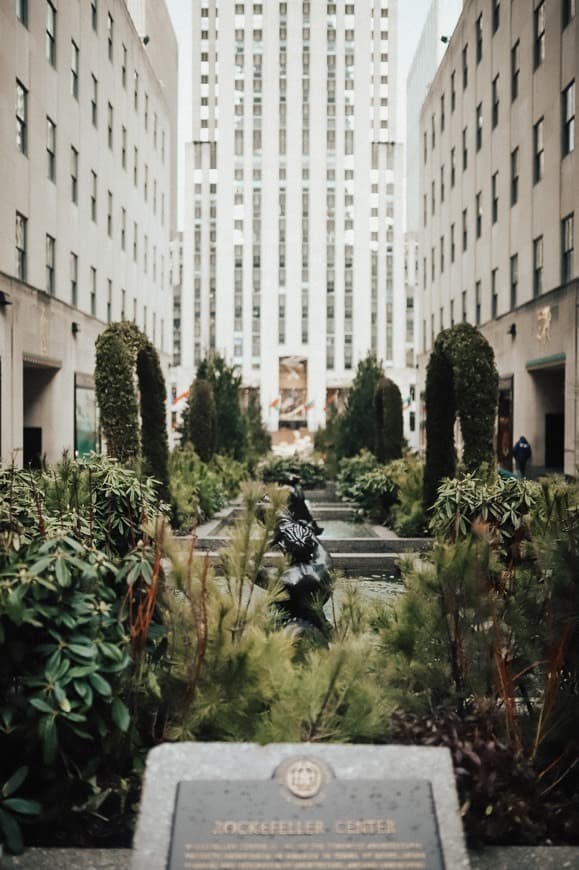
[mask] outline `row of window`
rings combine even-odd
[[[51,0],[46,0],[46,32],[45,39],[47,60],[56,69],[57,51],[57,11]],[[73,97],[79,100],[80,51],[76,42],[71,40],[70,90]],[[91,119],[94,126],[98,127],[98,81],[95,75],[91,73],[90,83]],[[107,39],[109,60],[113,63],[114,51],[114,20],[110,13],[107,13]],[[28,0],[16,0],[16,14],[24,26],[28,27]],[[136,112],[139,108],[140,89],[138,70],[133,70],[133,104]],[[121,81],[124,89],[127,85],[127,48],[123,43],[122,48]],[[91,0],[91,18],[93,29],[97,33],[98,21],[98,0]],[[144,126],[146,132],[149,128],[149,94],[144,94]],[[153,118],[153,145],[156,151],[158,139],[158,117],[155,111]],[[110,116],[113,110],[109,101],[109,147],[112,147],[112,125]],[[165,131],[161,133],[161,158],[165,161]]]
[[[575,81],[573,80],[561,91],[561,154],[563,159],[574,150],[575,140]],[[475,126],[476,136],[476,147],[477,153],[482,148],[483,140],[483,105],[481,101],[476,108]],[[499,74],[493,79],[492,102],[492,125],[493,129],[498,125],[499,117],[499,101],[498,90]],[[543,129],[544,121],[542,117],[534,126],[534,151],[543,153]],[[468,127],[464,127],[462,131],[462,170],[466,170],[468,166]],[[451,186],[454,186],[455,154],[454,146],[451,150]],[[432,115],[431,141],[433,150],[436,142],[435,115]],[[424,130],[423,158],[425,165],[427,161],[428,135]],[[542,178],[542,171],[534,178],[535,182]]]
[[[28,92],[17,79],[16,84],[16,144],[21,153],[28,155]],[[47,177],[56,184],[56,167],[57,127],[53,120],[47,116],[46,121],[47,139],[46,137]],[[77,205],[78,198],[79,151],[72,145],[70,151],[70,167],[71,201]],[[97,174],[91,170],[91,218],[96,222],[97,182]],[[143,192],[145,203],[149,198],[150,182],[148,164],[145,164],[143,170]],[[133,182],[136,187],[139,181],[139,149],[135,146],[133,156]],[[126,128],[122,126],[121,160],[123,168],[127,168]],[[158,190],[157,180],[153,178],[152,189],[152,205],[153,215],[157,214]],[[160,208],[161,226],[165,224],[165,194],[161,193]],[[109,129],[109,144],[112,148],[112,125]],[[109,201],[113,196],[109,190]]]
[[[543,62],[545,58],[545,0],[543,0],[534,11],[534,68],[537,69]],[[520,39],[517,39],[511,48],[511,101],[515,102],[519,93],[520,65]],[[576,0],[562,0],[561,8],[563,30],[576,17]],[[499,74],[492,82],[492,126],[496,128],[499,118]],[[476,21],[477,64],[482,59],[483,45],[483,16],[481,12]],[[468,85],[468,42],[462,49],[462,75],[463,91]],[[450,79],[451,113],[456,109],[456,71],[452,70]],[[500,21],[500,0],[493,0],[493,34],[498,29]],[[440,96],[440,131],[444,132],[446,120],[445,109],[445,93]],[[481,143],[482,141],[482,103],[477,108],[477,143],[480,129]],[[436,117],[434,113],[431,118],[432,126],[432,147],[434,150],[436,139]],[[427,135],[425,131],[424,136],[424,163],[427,159]],[[569,107],[564,105],[564,110],[569,111]]]
[[[561,236],[561,285],[565,284],[572,280],[574,275],[574,214],[570,213],[562,220],[560,228]],[[536,298],[543,292],[543,235],[533,240],[533,293]],[[518,253],[510,257],[511,269],[511,296],[510,301],[512,309],[517,306],[518,267]],[[444,274],[445,264],[445,237],[441,235],[439,250],[440,273]],[[463,211],[462,244],[463,252],[467,247],[467,211]],[[451,263],[455,261],[455,227],[453,223],[450,234],[450,255]],[[436,252],[434,247],[431,247],[431,279],[434,283],[436,276]],[[427,287],[427,262],[424,256],[423,265],[423,288]],[[479,235],[479,216],[477,212],[477,235]],[[496,268],[492,274],[496,273]]]
[[[562,95],[564,110],[562,120],[562,141],[564,157],[574,151],[575,137],[575,82],[572,82],[565,90]],[[544,118],[540,118],[533,128],[533,181],[535,185],[544,178],[545,162],[544,133]],[[511,152],[511,206],[518,202],[520,165],[519,164],[519,146]],[[498,172],[494,172],[492,179],[493,224],[498,218]],[[450,183],[452,189],[456,186],[456,169],[455,148],[451,148]],[[462,166],[464,171],[468,167],[467,127],[463,131]],[[440,168],[440,176],[439,187],[441,204],[445,202],[445,167],[443,164]],[[436,182],[432,179],[431,186],[431,211],[434,216],[436,212]],[[428,196],[426,192],[423,196],[423,225],[427,226],[428,204]],[[480,192],[477,197],[481,196]]]
[[[16,275],[21,282],[27,282],[28,260],[28,219],[21,212],[16,212],[15,225]],[[46,234],[46,272],[45,291],[50,295],[55,295],[55,277],[56,241],[50,234]],[[76,254],[71,254],[71,292],[70,301],[72,305],[77,305],[78,258]],[[148,236],[143,234],[143,267],[146,275],[148,271]],[[137,262],[138,252],[138,227],[136,221],[133,226],[133,260]],[[153,267],[152,274],[153,280],[157,281],[157,248],[153,245]],[[164,290],[164,275],[165,267],[164,256],[162,256],[160,267],[160,289]],[[123,224],[121,232],[122,246],[124,250],[125,229]],[[95,313],[91,303],[91,314]],[[123,208],[122,213],[124,219],[125,213]]]

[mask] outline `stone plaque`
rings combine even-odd
[[[177,744],[158,747],[148,757],[143,796],[132,856],[131,870],[364,870],[458,870],[468,866],[450,756],[444,748],[273,744],[261,747],[251,744]]]
[[[180,782],[177,791],[168,870],[303,870],[382,870],[387,867],[402,870],[440,870],[444,868],[430,784],[427,780],[352,780],[344,782],[326,778],[315,757],[295,760],[282,777],[269,781]]]

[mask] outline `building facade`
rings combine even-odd
[[[391,0],[360,0],[356,3],[300,2],[235,3],[230,0],[199,0],[193,12],[193,142],[188,146],[181,311],[181,369],[176,374],[178,392],[188,387],[198,362],[213,349],[241,368],[244,387],[259,389],[265,421],[272,431],[281,426],[316,428],[324,423],[326,408],[342,401],[360,359],[373,349],[406,396],[415,371],[406,367],[404,262],[402,224],[403,154],[396,129],[396,3]]]
[[[523,433],[532,444],[535,471],[546,468],[575,475],[577,462],[577,323],[578,259],[574,253],[579,197],[579,167],[576,154],[575,123],[579,66],[579,31],[574,0],[515,0],[511,2],[472,0],[466,4],[423,106],[420,123],[419,263],[421,274],[422,337],[419,377],[423,385],[428,354],[439,331],[463,320],[478,325],[493,347],[500,376],[497,443],[498,460],[510,468],[512,441]]]
[[[109,321],[134,320],[148,335],[164,357],[170,352],[172,299],[168,276],[171,215],[173,207],[171,122],[177,99],[159,80],[147,55],[147,44],[153,45],[154,33],[146,40],[136,27],[123,0],[95,0],[80,4],[74,0],[0,0],[0,183],[3,192],[0,213],[0,445],[3,462],[36,463],[42,455],[54,462],[65,449],[82,453],[96,445],[96,409],[94,397],[94,342]],[[177,48],[174,33],[164,46],[169,69],[176,64]]]

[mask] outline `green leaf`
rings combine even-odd
[[[56,575],[57,581],[61,587],[67,587],[71,585],[71,575],[63,557],[59,557],[56,561]]]
[[[2,805],[4,809],[8,809],[14,812],[25,815],[37,815],[42,812],[42,805],[36,801],[19,798],[9,798],[4,801]]]
[[[96,673],[91,673],[88,677],[94,688],[99,694],[106,697],[110,697],[112,694],[112,689],[110,685],[100,674]]]
[[[11,815],[0,809],[0,828],[3,832],[6,843],[11,852],[19,855],[23,850],[23,842],[19,824]]]
[[[42,698],[34,697],[29,699],[29,703],[34,707],[43,713],[47,713],[52,714],[54,709]]]
[[[41,719],[39,725],[39,734],[43,743],[43,757],[45,762],[49,764],[53,762],[55,758],[57,749],[57,737],[56,722],[53,716],[46,716]]]
[[[96,650],[94,645],[85,645],[73,643],[68,645],[68,649],[74,654],[79,656],[83,658],[92,658],[95,654]]]
[[[127,706],[118,697],[113,699],[111,710],[112,718],[115,723],[122,732],[127,732],[131,718]]]
[[[1,791],[2,797],[7,797],[17,791],[25,780],[28,774],[29,768],[28,766],[22,766],[15,771],[15,772],[4,784]]]

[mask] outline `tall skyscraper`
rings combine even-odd
[[[197,0],[193,23],[193,142],[188,146],[180,328],[181,338],[180,368],[175,371],[177,392],[188,386],[197,365],[205,353],[215,350],[240,367],[244,386],[259,389],[266,422],[272,431],[283,425],[316,427],[324,423],[326,407],[342,399],[360,359],[373,349],[407,396],[414,373],[406,365],[402,214],[402,146],[396,142],[396,0],[357,0],[356,4],[270,0],[266,3]]]

